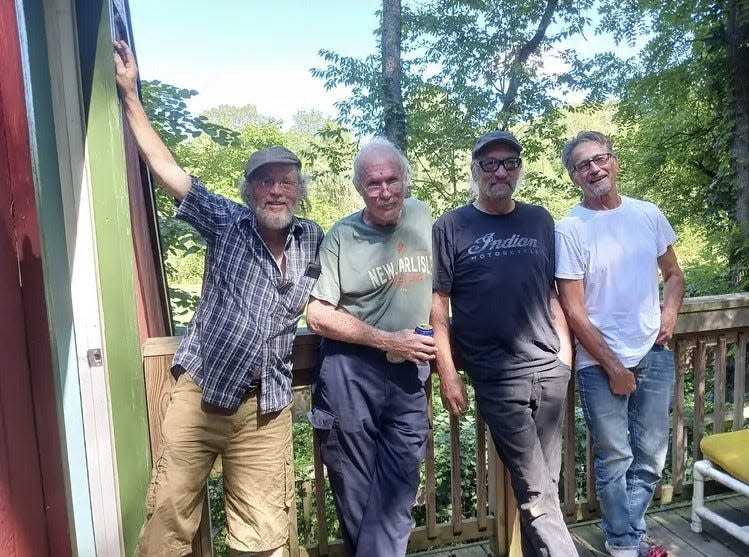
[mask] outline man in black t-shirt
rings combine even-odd
[[[559,509],[558,480],[561,463],[561,427],[571,360],[570,335],[557,300],[554,281],[554,222],[544,208],[515,201],[512,196],[520,180],[522,166],[520,142],[509,132],[496,131],[481,136],[474,146],[472,160],[472,186],[478,197],[472,203],[444,214],[433,226],[434,279],[431,320],[438,349],[437,362],[443,404],[455,416],[467,411],[466,389],[451,359],[449,306],[452,301],[454,343],[464,362],[475,389],[478,408],[488,425],[501,460],[509,470],[520,513],[523,557],[550,556],[568,557],[578,555]]]

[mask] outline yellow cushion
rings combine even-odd
[[[700,447],[705,458],[721,468],[732,476],[749,485],[749,428],[739,431],[710,435],[705,437],[701,440]]]

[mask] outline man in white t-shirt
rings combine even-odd
[[[556,275],[560,301],[576,340],[576,369],[583,412],[593,440],[596,489],[600,505],[607,549],[613,557],[659,557],[667,553],[646,536],[645,514],[664,466],[669,438],[669,413],[673,392],[675,367],[672,353],[663,349],[672,335],[683,296],[684,279],[673,248],[676,236],[665,216],[654,204],[619,195],[616,185],[618,163],[611,141],[600,132],[582,131],[562,149],[562,160],[574,184],[582,190],[583,198],[556,226]],[[664,299],[662,308],[659,303],[658,269],[664,279]]]

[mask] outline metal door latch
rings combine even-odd
[[[102,352],[100,348],[94,348],[87,351],[87,357],[88,363],[90,367],[99,367],[103,365],[103,357]]]

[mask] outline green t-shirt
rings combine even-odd
[[[381,330],[394,331],[413,328],[428,321],[431,304],[432,282],[432,248],[431,233],[432,219],[429,209],[424,203],[413,198],[405,198],[400,221],[392,227],[376,227],[364,223],[362,210],[337,222],[325,236],[319,251],[321,274],[311,294],[314,298],[331,303],[362,321]]]

